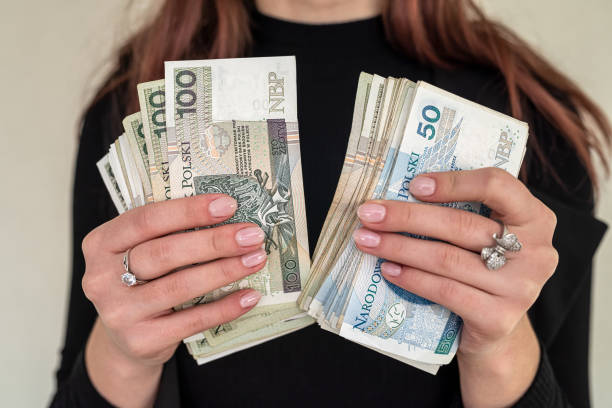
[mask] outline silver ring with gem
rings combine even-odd
[[[517,252],[521,251],[522,245],[515,234],[509,232],[507,226],[499,221],[498,221],[503,227],[503,231],[501,237],[496,233],[492,236],[497,245],[483,248],[481,252],[481,257],[489,270],[496,270],[505,265],[507,260],[505,255],[506,251]]]
[[[149,281],[137,279],[135,275],[130,271],[129,266],[129,254],[132,249],[128,249],[125,253],[123,259],[123,265],[125,272],[121,276],[121,280],[123,284],[129,287],[146,283]]]

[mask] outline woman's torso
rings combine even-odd
[[[405,77],[414,81],[424,80],[500,111],[506,110],[506,95],[502,77],[495,71],[477,68],[454,72],[440,71],[420,64],[396,52],[386,41],[381,18],[336,25],[312,26],[283,22],[254,13],[254,43],[250,56],[295,55],[297,64],[298,110],[304,187],[310,248],[314,247],[332,199],[342,166],[350,129],[358,77],[361,70],[385,76]],[[179,348],[162,381],[177,380],[182,406],[290,405],[295,406],[367,405],[373,403],[420,407],[435,406],[449,406],[460,395],[456,361],[442,368],[435,377],[320,329],[313,325],[297,332],[198,367],[182,344]],[[553,165],[564,173],[560,175],[574,187],[585,175],[574,154],[556,138]],[[583,183],[581,190],[556,196],[559,190],[555,184],[542,185],[539,173],[529,182],[584,212],[584,220],[590,221],[590,186]],[[562,321],[561,316],[552,319],[549,312],[534,316],[536,329],[543,340],[552,342]],[[555,295],[579,280],[564,270],[561,250],[561,276],[556,278],[561,284],[560,290],[553,287]],[[551,137],[555,132],[548,127],[540,129],[542,137]],[[568,207],[566,216],[559,220],[571,218],[574,209]],[[593,254],[586,251],[582,255],[587,262]],[[588,234],[588,221],[582,233]],[[538,318],[547,323],[539,325]]]

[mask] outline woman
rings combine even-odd
[[[588,361],[589,306],[592,256],[606,228],[591,215],[597,183],[591,153],[602,158],[612,132],[600,110],[571,82],[506,29],[487,20],[471,1],[429,0],[255,0],[167,0],[156,19],[128,42],[120,52],[118,67],[85,115],[76,173],[74,204],[74,270],[67,333],[53,406],[216,406],[221,405],[286,406],[390,404],[420,407],[464,405],[470,407],[524,406],[531,407],[589,406]],[[386,280],[447,307],[463,317],[464,329],[456,360],[433,377],[313,326],[198,368],[180,343],[180,339],[243,314],[255,306],[260,296],[252,290],[241,291],[216,302],[172,314],[171,306],[260,270],[266,259],[257,249],[263,238],[260,230],[241,223],[182,234],[169,233],[217,223],[230,217],[236,208],[234,199],[216,194],[149,205],[116,217],[94,163],[120,131],[120,118],[138,109],[134,84],[163,77],[163,60],[272,55],[297,55],[301,147],[310,239],[313,248],[335,189],[346,146],[358,73],[364,71],[425,81],[530,123],[531,135],[520,181],[492,169],[423,175],[411,182],[411,192],[425,202],[484,201],[525,247],[498,271],[488,271],[477,254],[500,229],[495,221],[447,208],[385,201],[367,202],[357,211],[364,227],[354,234],[360,250],[389,259],[382,269]],[[131,289],[121,285],[122,257],[131,248],[131,267],[139,279],[156,280]],[[417,241],[387,231],[406,231],[438,238],[443,242]],[[592,119],[599,137],[583,123]],[[198,262],[207,264],[172,271]]]

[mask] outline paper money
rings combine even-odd
[[[236,197],[239,209],[229,222],[255,222],[266,232],[264,247],[268,253],[267,265],[256,274],[177,306],[177,310],[197,304],[213,301],[241,288],[251,287],[264,294],[258,306],[244,316],[190,337],[188,343],[206,344],[207,350],[199,359],[210,359],[263,341],[314,322],[297,306],[296,301],[309,275],[310,268],[300,159],[295,76],[295,60],[292,56],[250,59],[170,62],[166,64],[167,77],[163,80],[139,84],[137,88],[141,112],[130,115],[123,120],[125,132],[111,147],[108,154],[98,164],[103,179],[120,212],[151,202],[199,194],[222,192]]]
[[[308,307],[315,293],[320,299],[312,308],[311,313],[316,318],[320,312],[319,307],[324,299],[328,299],[333,292],[332,282],[341,279],[338,275],[339,268],[330,274],[330,279],[325,281],[320,291],[318,287],[325,278],[324,272],[330,270],[334,261],[341,252],[342,246],[346,244],[343,240],[335,238],[345,236],[352,226],[348,219],[358,203],[358,189],[363,186],[364,170],[371,162],[371,154],[375,146],[377,126],[380,109],[384,99],[385,79],[376,75],[372,77],[362,77],[361,81],[367,83],[369,88],[368,98],[363,100],[364,104],[363,120],[358,130],[350,135],[358,140],[349,143],[349,149],[345,161],[346,170],[342,170],[342,174],[346,174],[347,180],[333,213],[329,214],[329,230],[333,235],[323,244],[318,247],[319,252],[315,253],[312,270],[314,271],[313,281],[309,286],[309,290],[302,295],[304,309]],[[325,236],[318,239],[325,241]]]
[[[409,201],[416,201],[410,194],[408,188],[410,181],[417,175],[425,172],[463,170],[485,167],[499,167],[517,176],[524,153],[528,130],[526,124],[482,107],[427,84],[419,83],[404,137],[390,177],[385,199]],[[380,259],[365,255],[357,276],[340,334],[385,351],[432,364],[448,364],[457,350],[461,321],[459,317],[442,307],[387,283],[380,275]],[[481,203],[450,203],[452,207],[487,215],[487,210]]]
[[[294,304],[284,305],[279,305],[261,306],[252,310],[248,313],[233,321],[227,322],[205,331],[204,336],[208,341],[211,346],[222,344],[234,338],[239,337],[254,330],[272,325],[275,323],[294,318],[296,315],[307,315]]]
[[[309,274],[309,263],[297,121],[297,108],[294,57],[273,57],[223,60],[166,62],[166,100],[168,135],[168,154],[172,197],[177,198],[221,191],[238,199],[238,211],[228,222],[255,222],[266,232],[265,248],[269,255],[267,264],[260,272],[230,287],[217,292],[220,296],[242,287],[254,287],[263,294],[260,306],[288,303],[294,304]]]
[[[352,155],[348,150],[343,173],[351,174],[346,186],[339,186],[344,192],[352,191],[359,202],[372,198],[415,201],[409,193],[409,182],[417,175],[425,172],[497,167],[517,176],[524,155],[528,130],[526,124],[463,99],[423,82],[404,84],[386,80],[385,97],[371,91],[367,96],[361,138],[367,130],[373,136],[372,127],[378,126],[375,139],[381,149],[367,147],[361,155],[363,166],[356,175]],[[439,365],[449,363],[457,350],[462,319],[441,306],[387,283],[380,274],[380,264],[384,261],[356,250],[351,234],[359,226],[351,199],[340,204],[329,212],[326,223],[339,219],[351,228],[339,232],[331,228],[325,231],[330,235],[319,238],[340,251],[331,250],[331,255],[315,253],[310,281],[301,300],[322,327],[351,340],[429,372],[435,373]],[[444,205],[488,215],[487,209],[479,203],[452,203]],[[367,111],[380,112],[380,120],[368,115]],[[390,88],[405,86],[403,91],[389,93]],[[369,77],[361,75],[362,85],[369,83]],[[306,295],[314,293],[310,304]]]
[[[132,154],[138,173],[145,197],[145,202],[149,203],[154,202],[151,183],[147,149],[146,144],[146,139],[144,133],[140,111],[127,117],[123,121],[125,135],[129,143]]]
[[[129,210],[135,207],[130,187],[128,184],[129,179],[124,165],[120,159],[120,146],[118,152],[119,141],[117,140],[110,146],[108,156],[109,164],[113,174],[115,176],[115,180],[125,204],[125,209]]]
[[[109,154],[107,154],[96,163],[104,183],[119,214],[120,214],[128,210],[127,205],[123,197],[117,181],[109,161]]]
[[[217,193],[222,192],[235,198],[238,202],[238,208],[234,216],[227,222],[252,222],[257,224],[266,232],[265,248],[269,255],[266,266],[259,272],[246,278],[231,288],[225,288],[221,291],[226,293],[242,287],[251,287],[260,291],[263,295],[260,305],[295,302],[301,290],[301,283],[307,276],[309,263],[306,242],[298,242],[294,218],[305,217],[304,213],[295,213],[292,203],[294,199],[288,153],[292,145],[285,144],[282,151],[274,152],[275,139],[286,140],[286,126],[284,122],[275,120],[267,122],[223,122],[215,124],[216,132],[227,137],[227,154],[223,154],[210,168],[196,172],[194,167],[193,183],[196,194]],[[206,160],[208,166],[214,160]]]
[[[311,266],[311,274],[314,273],[307,282],[305,287],[298,301],[303,310],[308,310],[315,295],[318,291],[325,277],[321,271],[326,270],[317,264],[323,262],[322,256],[328,249],[339,221],[334,216],[345,211],[346,204],[339,212],[338,207],[342,199],[345,198],[345,190],[355,162],[358,144],[363,123],[366,107],[366,103],[372,86],[373,76],[365,73],[361,73],[358,85],[354,109],[352,125],[344,163],[336,191],[334,195],[330,209],[326,218],[315,249],[313,259],[317,261]]]
[[[383,119],[378,129],[380,141],[379,150],[369,159],[364,183],[367,188],[359,190],[356,204],[350,212],[351,218],[346,223],[351,226],[349,232],[350,236],[358,224],[355,215],[357,205],[367,198],[381,198],[382,191],[389,173],[387,165],[387,171],[383,171],[386,163],[393,163],[395,159],[394,149],[396,150],[402,138],[408,110],[412,101],[415,85],[412,81],[400,80],[399,82],[389,81],[388,86],[396,88],[388,102],[390,104],[389,109],[382,110],[382,117],[387,115],[391,117]],[[317,317],[334,332],[338,332],[344,317],[348,299],[355,281],[355,276],[352,272],[359,269],[365,255],[357,249],[353,240],[337,239],[344,243],[339,250],[340,254],[333,260],[333,266],[324,284],[329,288],[324,299],[318,293],[309,312]],[[329,299],[334,299],[330,303]]]
[[[295,62],[294,57],[268,57],[262,58],[225,59],[198,61],[187,61],[165,62],[165,68],[168,139],[168,156],[170,168],[173,199],[194,195],[193,176],[198,172],[203,172],[204,162],[211,158],[215,164],[227,148],[227,140],[215,133],[216,128],[211,124],[235,121],[265,121],[273,119],[284,120],[287,126],[297,129],[297,100]],[[285,143],[278,139],[276,147],[282,150]]]
[[[131,147],[125,134],[121,135],[116,143],[116,147],[120,164],[128,181],[127,186],[134,206],[140,206],[144,205],[145,201],[143,188],[133,156]]]
[[[313,324],[314,320],[308,316],[303,316],[298,318],[276,323],[247,333],[241,337],[230,340],[217,347],[210,346],[206,340],[204,339],[187,343],[188,350],[196,360],[199,365],[201,365],[209,362],[248,348],[253,347],[262,343],[293,332]]]
[[[153,198],[155,202],[165,201],[171,198],[168,162],[168,156],[166,132],[165,87],[164,79],[140,84],[137,86],[143,129],[148,156],[150,179],[152,190]]]

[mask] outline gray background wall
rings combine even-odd
[[[79,114],[108,69],[108,57],[131,26],[125,16],[128,0],[3,1],[0,7],[0,48],[2,55],[0,66],[0,158],[0,173],[2,177],[2,199],[0,203],[0,259],[4,269],[0,292],[0,402],[2,406],[32,407],[45,405],[54,387],[53,379],[62,340],[69,278],[71,189]],[[590,95],[603,106],[608,115],[612,118],[612,82],[610,78],[612,30],[608,21],[612,13],[612,2],[605,0],[584,0],[579,2],[566,0],[517,0],[509,1],[479,0],[490,13],[516,30],[559,67],[579,82]],[[597,255],[594,294],[591,360],[593,402],[596,408],[612,407],[612,363],[608,356],[609,340],[612,336],[612,323],[605,312],[612,310],[612,297],[606,292],[612,289],[612,234],[608,234]],[[600,218],[612,222],[612,182],[605,185],[598,211]],[[139,1],[136,5],[143,10],[150,1]]]

